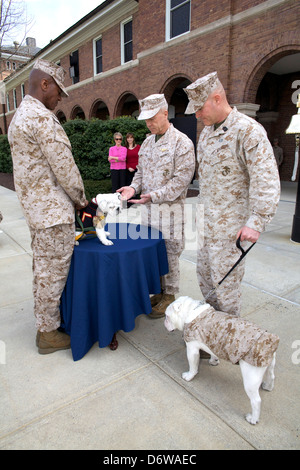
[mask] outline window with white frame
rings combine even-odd
[[[166,40],[169,40],[173,38],[181,35],[190,31],[191,9],[191,0],[166,0]]]
[[[94,40],[94,67],[95,75],[96,75],[103,72],[103,65],[102,46],[102,37],[101,37]]]
[[[121,25],[121,63],[123,64],[132,60],[133,58],[133,35],[132,22],[132,18],[125,20]]]
[[[11,111],[10,110],[10,106],[9,93],[7,93],[6,96],[7,112]]]
[[[25,83],[21,84],[21,94],[22,100],[25,96],[25,84],[23,84]]]
[[[17,98],[16,89],[13,89],[13,95],[14,109],[18,108],[17,107]]]
[[[79,82],[79,51],[77,50],[71,53],[69,57],[70,61],[70,66],[69,73],[70,71],[70,76],[72,79],[72,84],[75,84]]]

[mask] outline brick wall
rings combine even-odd
[[[245,103],[261,104],[261,97],[258,93],[259,87],[272,65],[282,57],[300,51],[300,36],[299,29],[300,5],[298,0],[287,0],[283,2],[276,2],[275,6],[265,12],[254,10],[258,6],[264,7],[271,4],[262,0],[221,0],[217,3],[213,1],[192,1],[191,24],[191,33],[167,43],[165,39],[166,11],[165,1],[149,0],[141,0],[134,7],[132,14],[133,20],[133,63],[121,68],[120,23],[128,18],[130,14],[123,16],[99,33],[102,37],[104,74],[94,77],[93,50],[93,41],[97,35],[86,41],[79,47],[80,82],[74,87],[68,73],[65,86],[70,87],[70,97],[63,100],[58,109],[69,119],[75,107],[80,106],[83,110],[86,118],[90,119],[95,102],[105,102],[111,119],[126,110],[134,109],[137,105],[122,107],[126,95],[132,95],[138,100],[152,93],[166,93],[169,102],[176,87],[185,81],[189,83],[210,72],[216,70],[227,92],[230,104]],[[293,137],[285,136],[284,131],[296,109],[290,98],[292,80],[300,79],[300,65],[299,72],[292,76],[285,76],[280,84],[280,98],[276,110],[280,117],[277,122],[264,123],[271,141],[278,134],[285,152],[285,160],[280,171],[283,179],[289,179],[294,159]],[[62,57],[56,57],[68,72],[70,66],[69,55],[77,46]],[[106,72],[114,69],[119,71],[107,76]],[[229,16],[241,14],[246,11],[246,17]],[[7,117],[8,124],[14,114],[10,113]],[[18,102],[20,102],[20,88],[17,88]],[[248,15],[249,11],[257,13],[253,16]],[[198,135],[202,127],[198,124]],[[0,117],[1,129],[3,118]]]

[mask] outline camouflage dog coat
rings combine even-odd
[[[279,342],[279,337],[264,330],[249,321],[221,312],[215,311],[211,306],[195,318],[193,321],[184,325],[183,336],[185,341],[188,342],[195,340],[199,340],[209,347],[210,350],[220,359],[226,360],[236,364],[242,359],[252,365],[259,367],[264,367],[269,365],[272,359],[274,353],[277,349]]]

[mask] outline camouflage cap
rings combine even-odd
[[[149,96],[144,99],[139,101],[141,112],[138,118],[138,120],[144,120],[149,119],[153,117],[163,108],[168,108],[168,104],[163,94],[154,94]]]
[[[213,72],[197,80],[186,88],[184,90],[188,96],[190,101],[184,114],[192,114],[203,107],[209,95],[216,89],[221,85],[217,75],[217,72]]]
[[[35,63],[33,67],[33,69],[37,69],[41,70],[52,77],[56,83],[62,91],[64,96],[68,97],[69,96],[63,84],[65,79],[66,71],[61,67],[54,63],[46,61],[47,60],[38,59]]]

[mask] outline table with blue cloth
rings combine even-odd
[[[168,264],[165,243],[161,232],[153,228],[134,224],[121,223],[119,224],[108,224],[105,229],[110,232],[109,238],[114,244],[110,246],[103,245],[97,237],[83,239],[75,246],[67,282],[61,300],[62,326],[71,338],[71,348],[74,361],[81,359],[89,350],[95,342],[99,342],[99,348],[109,346],[115,333],[120,330],[128,332],[134,329],[136,317],[141,314],[150,314],[152,309],[149,295],[161,292],[160,277],[168,273]]]

